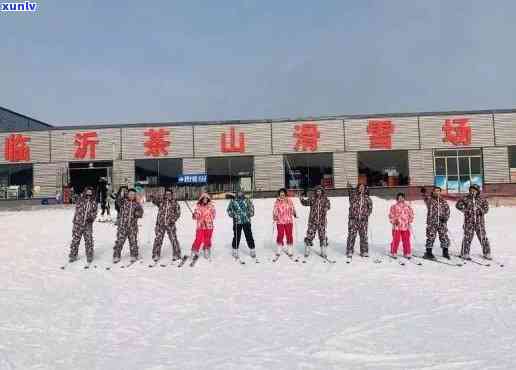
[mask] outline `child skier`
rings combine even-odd
[[[162,246],[165,233],[167,233],[173,250],[173,261],[181,259],[181,251],[176,232],[176,223],[181,214],[179,203],[174,198],[173,190],[167,187],[162,198],[157,198],[151,195],[150,198],[154,205],[158,206],[158,211],[155,230],[155,238],[152,253],[152,259],[156,262],[160,259]]]
[[[488,199],[480,198],[480,188],[475,184],[470,186],[468,195],[463,198],[456,203],[456,208],[464,214],[464,223],[463,227],[464,231],[464,235],[461,253],[461,258],[468,260],[470,259],[470,246],[475,232],[476,233],[482,248],[484,259],[491,259],[491,253],[489,241],[486,235],[484,215],[488,213],[489,209]]]
[[[391,245],[391,257],[396,258],[398,247],[401,240],[403,244],[403,254],[408,260],[411,256],[410,231],[410,227],[414,219],[414,214],[413,210],[409,204],[405,202],[405,193],[398,193],[396,198],[397,202],[391,206],[389,213],[389,219],[393,227],[392,233],[393,237]]]
[[[92,188],[86,187],[81,195],[76,202],[75,213],[73,221],[72,240],[70,248],[69,261],[71,263],[77,260],[78,251],[81,239],[84,237],[87,260],[88,264],[92,262],[94,253],[93,232],[93,222],[95,221],[97,214],[97,203]]]
[[[278,197],[275,202],[273,210],[273,220],[276,224],[277,228],[277,240],[276,238],[277,247],[276,256],[279,256],[284,246],[284,240],[286,236],[287,250],[286,252],[289,257],[293,257],[293,217],[297,218],[295,207],[291,199],[287,197],[287,190],[283,188],[278,191]]]
[[[427,207],[426,250],[423,258],[430,259],[436,259],[432,252],[434,242],[437,234],[439,234],[440,245],[442,249],[442,256],[445,258],[450,259],[449,252],[449,247],[450,241],[448,235],[447,223],[450,216],[450,208],[446,200],[441,197],[441,188],[434,185],[431,195],[428,195],[425,188],[420,189]]]
[[[368,257],[368,220],[373,208],[373,204],[368,192],[367,187],[363,184],[358,184],[354,190],[348,182],[349,196],[349,206],[348,233],[346,253],[347,257],[351,258],[354,252],[354,247],[356,239],[357,233],[359,234],[360,242],[360,256],[364,257]]]
[[[214,221],[216,214],[215,208],[208,194],[206,193],[202,193],[193,212],[192,217],[197,222],[195,239],[192,246],[192,263],[195,263],[199,256],[199,251],[202,245],[203,247],[205,258],[209,258],[211,254],[212,235],[214,228]]]
[[[305,246],[305,251],[304,256],[309,257],[314,238],[316,233],[318,233],[321,252],[321,256],[324,258],[328,257],[326,252],[327,246],[326,228],[327,226],[327,212],[330,208],[330,202],[326,195],[323,186],[318,186],[314,188],[314,193],[310,198],[300,197],[301,205],[310,207],[307,234],[304,240]]]
[[[134,263],[138,258],[138,219],[143,217],[143,208],[137,200],[136,197],[136,191],[133,189],[129,189],[127,193],[126,197],[117,199],[117,208],[119,209],[117,219],[118,223],[117,238],[114,246],[113,261],[115,264],[119,262],[121,258],[121,251],[125,243],[126,239],[129,239],[131,263]]]
[[[251,219],[254,215],[254,206],[251,200],[245,196],[244,191],[238,191],[236,196],[237,197],[231,200],[227,208],[227,215],[233,219],[233,230],[232,253],[234,258],[238,258],[238,252],[242,231],[244,232],[245,238],[250,251],[251,258],[256,258],[255,245],[251,225]]]

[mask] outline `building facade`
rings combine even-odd
[[[139,124],[65,127],[46,127],[42,130],[18,129],[0,133],[1,167],[4,172],[23,167],[26,173],[13,183],[33,188],[27,196],[40,197],[53,196],[71,183],[77,191],[86,184],[95,184],[99,176],[109,176],[115,189],[122,184],[153,186],[176,185],[182,175],[207,174],[209,191],[220,192],[241,188],[245,190],[270,191],[283,187],[304,188],[320,184],[330,188],[343,188],[349,183],[363,182],[373,187],[439,185],[451,192],[464,192],[473,183],[480,185],[516,182],[516,110],[449,112],[335,117],[293,120]]]

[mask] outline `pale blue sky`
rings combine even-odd
[[[0,14],[1,45],[0,50],[0,105],[56,125],[77,124],[238,119],[292,117],[312,115],[457,110],[516,107],[516,20],[516,1],[416,1],[366,1],[271,1],[267,0],[219,1],[46,1],[40,3],[38,14]]]

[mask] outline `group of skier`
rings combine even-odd
[[[144,211],[136,196],[136,190],[122,187],[114,198],[117,212],[117,235],[113,250],[113,263],[120,262],[122,249],[127,239],[129,243],[131,264],[139,258],[138,237],[138,219],[142,218]],[[480,196],[480,187],[471,184],[468,194],[456,202],[456,208],[464,214],[464,235],[460,257],[466,260],[470,259],[470,246],[475,232],[480,242],[484,258],[491,259],[491,252],[485,228],[485,214],[489,211],[488,201]],[[355,188],[348,184],[349,205],[346,255],[349,260],[353,257],[357,233],[360,241],[360,257],[369,257],[368,227],[373,205],[367,186],[359,183]],[[181,216],[181,207],[172,190],[168,187],[160,197],[151,196],[150,200],[158,209],[152,255],[155,264],[160,260],[164,235],[168,235],[173,251],[172,259],[185,261],[188,257],[182,254],[176,231],[176,223]],[[426,231],[426,251],[422,258],[435,259],[432,251],[434,242],[438,234],[442,250],[442,257],[450,259],[449,249],[450,243],[447,225],[450,215],[449,203],[441,196],[441,188],[434,186],[430,194],[422,187],[421,192],[427,208]],[[330,202],[323,187],[317,186],[309,197],[299,196],[300,204],[309,208],[308,226],[304,242],[304,258],[310,257],[316,233],[319,239],[320,256],[328,261],[327,213],[330,209]],[[97,216],[97,200],[92,188],[87,186],[77,202],[73,222],[72,240],[68,262],[74,262],[77,258],[80,241],[83,237],[85,242],[87,262],[91,263],[93,259],[93,224]],[[294,259],[294,219],[298,217],[295,206],[286,189],[282,188],[278,192],[272,211],[272,217],[276,232],[276,247],[274,261],[283,253]],[[252,258],[256,259],[256,248],[252,230],[252,219],[255,214],[253,202],[241,190],[231,197],[226,214],[232,219],[233,227],[232,254],[235,259],[239,259],[239,246],[243,231]],[[195,238],[191,247],[192,265],[199,257],[201,247],[205,258],[211,257],[212,238],[216,213],[214,205],[208,193],[202,193],[193,210],[186,203],[196,224]],[[390,247],[390,257],[397,258],[399,244],[403,244],[403,256],[409,260],[412,255],[411,237],[414,211],[403,193],[399,193],[387,216],[392,226],[392,241]]]

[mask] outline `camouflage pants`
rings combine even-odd
[[[84,225],[80,225],[74,224],[72,232],[72,240],[71,244],[69,257],[77,257],[80,244],[82,237],[84,237],[86,253],[87,259],[93,259],[94,248],[92,230],[93,228],[91,223],[87,223]]]
[[[461,254],[464,255],[470,255],[470,249],[471,243],[473,239],[474,234],[476,233],[479,241],[482,247],[483,255],[490,254],[490,246],[489,241],[486,235],[485,226],[484,224],[465,224],[463,228],[464,228],[464,237],[462,245],[462,249]]]
[[[450,242],[448,235],[448,231],[446,223],[436,224],[428,225],[426,231],[426,238],[427,236],[426,244],[426,248],[433,248],[434,242],[436,238],[437,234],[439,234],[439,239],[441,248],[445,249],[449,248]]]
[[[181,251],[176,232],[176,225],[171,225],[169,226],[161,226],[163,227],[156,226],[155,231],[155,238],[152,253],[153,258],[161,256],[161,250],[165,234],[166,233],[169,239],[172,246],[173,254],[174,257],[181,257]]]
[[[119,226],[117,232],[117,238],[115,243],[113,257],[121,258],[121,252],[127,238],[129,240],[130,252],[131,257],[138,257],[138,227],[132,227],[128,228]]]
[[[309,223],[305,240],[305,244],[311,246],[316,234],[317,233],[319,237],[320,245],[326,245],[327,243],[326,232],[326,225],[323,223]]]
[[[359,234],[360,242],[360,253],[368,253],[368,221],[366,218],[365,220],[349,219],[348,226],[347,251],[346,249],[346,254],[352,254],[354,251],[354,249],[357,233]]]

